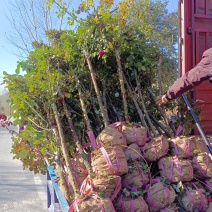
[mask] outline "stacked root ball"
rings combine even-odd
[[[86,211],[125,212],[132,211],[143,212],[154,211],[165,212],[186,211],[190,212],[197,211],[202,212],[211,210],[212,178],[212,164],[211,157],[205,152],[197,153],[197,139],[194,137],[184,137],[184,136],[168,139],[164,136],[160,136],[153,138],[147,138],[147,132],[145,128],[140,125],[131,123],[119,122],[106,127],[98,136],[96,140],[99,147],[91,152],[91,162],[92,170],[94,174],[87,177],[82,184],[80,193],[86,197],[80,200],[75,200],[69,211]]]

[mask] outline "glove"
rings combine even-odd
[[[167,100],[166,95],[158,95],[160,96],[156,97],[156,104],[159,106],[161,106],[167,103],[168,102],[168,98]]]

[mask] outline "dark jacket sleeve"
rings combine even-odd
[[[168,90],[166,94],[166,98],[169,100],[175,99],[185,92],[198,85],[202,83],[203,81],[208,80],[212,80],[212,48],[211,48],[207,50],[203,53],[203,55],[202,60],[198,63],[196,67],[195,67],[189,71],[184,75],[176,81],[174,83]]]

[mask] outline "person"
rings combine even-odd
[[[192,88],[202,83],[203,81],[208,80],[212,83],[212,48],[209,48],[203,53],[201,61],[192,69],[190,70],[185,74],[173,83],[166,93],[167,94],[160,95],[156,97],[156,101],[157,105],[161,106],[167,103],[167,102],[177,98],[182,94],[186,92]]]

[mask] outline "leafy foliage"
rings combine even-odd
[[[146,91],[146,87],[152,87],[157,94],[157,70],[159,55],[163,55],[164,74],[169,72],[172,77],[176,70],[176,54],[174,46],[176,42],[176,14],[170,14],[164,9],[166,4],[159,1],[154,2],[149,0],[141,1],[121,1],[114,7],[113,1],[100,1],[100,5],[95,7],[93,1],[83,1],[77,10],[67,11],[65,1],[54,1],[48,0],[48,8],[55,2],[58,7],[58,17],[67,12],[69,16],[67,23],[71,26],[75,24],[76,28],[72,30],[51,30],[46,32],[50,45],[34,42],[35,50],[30,52],[27,59],[18,63],[16,74],[10,75],[5,72],[4,82],[9,92],[9,96],[15,124],[21,126],[25,123],[23,129],[20,133],[13,136],[14,143],[12,149],[14,156],[22,161],[24,168],[28,168],[36,173],[45,171],[46,163],[54,165],[58,163],[58,154],[62,165],[64,155],[60,152],[61,145],[53,129],[58,129],[52,105],[56,105],[70,156],[74,157],[76,147],[73,132],[70,128],[67,116],[64,110],[63,103],[67,104],[69,114],[73,121],[76,133],[83,145],[88,142],[87,130],[78,91],[79,86],[82,91],[82,96],[93,131],[97,135],[104,127],[99,104],[90,72],[90,66],[87,62],[88,57],[94,68],[94,74],[104,107],[111,123],[124,119],[124,112],[121,91],[117,72],[118,68],[115,55],[115,50],[119,50],[124,75],[129,83],[137,100],[137,86],[136,77],[138,79],[149,113],[158,114]],[[136,108],[128,91],[126,97],[131,121],[137,123],[141,122]],[[172,80],[164,82],[164,87],[168,87]],[[81,18],[80,13],[86,13],[87,17]],[[21,69],[25,75],[19,75]],[[147,167],[140,167],[148,172]]]

